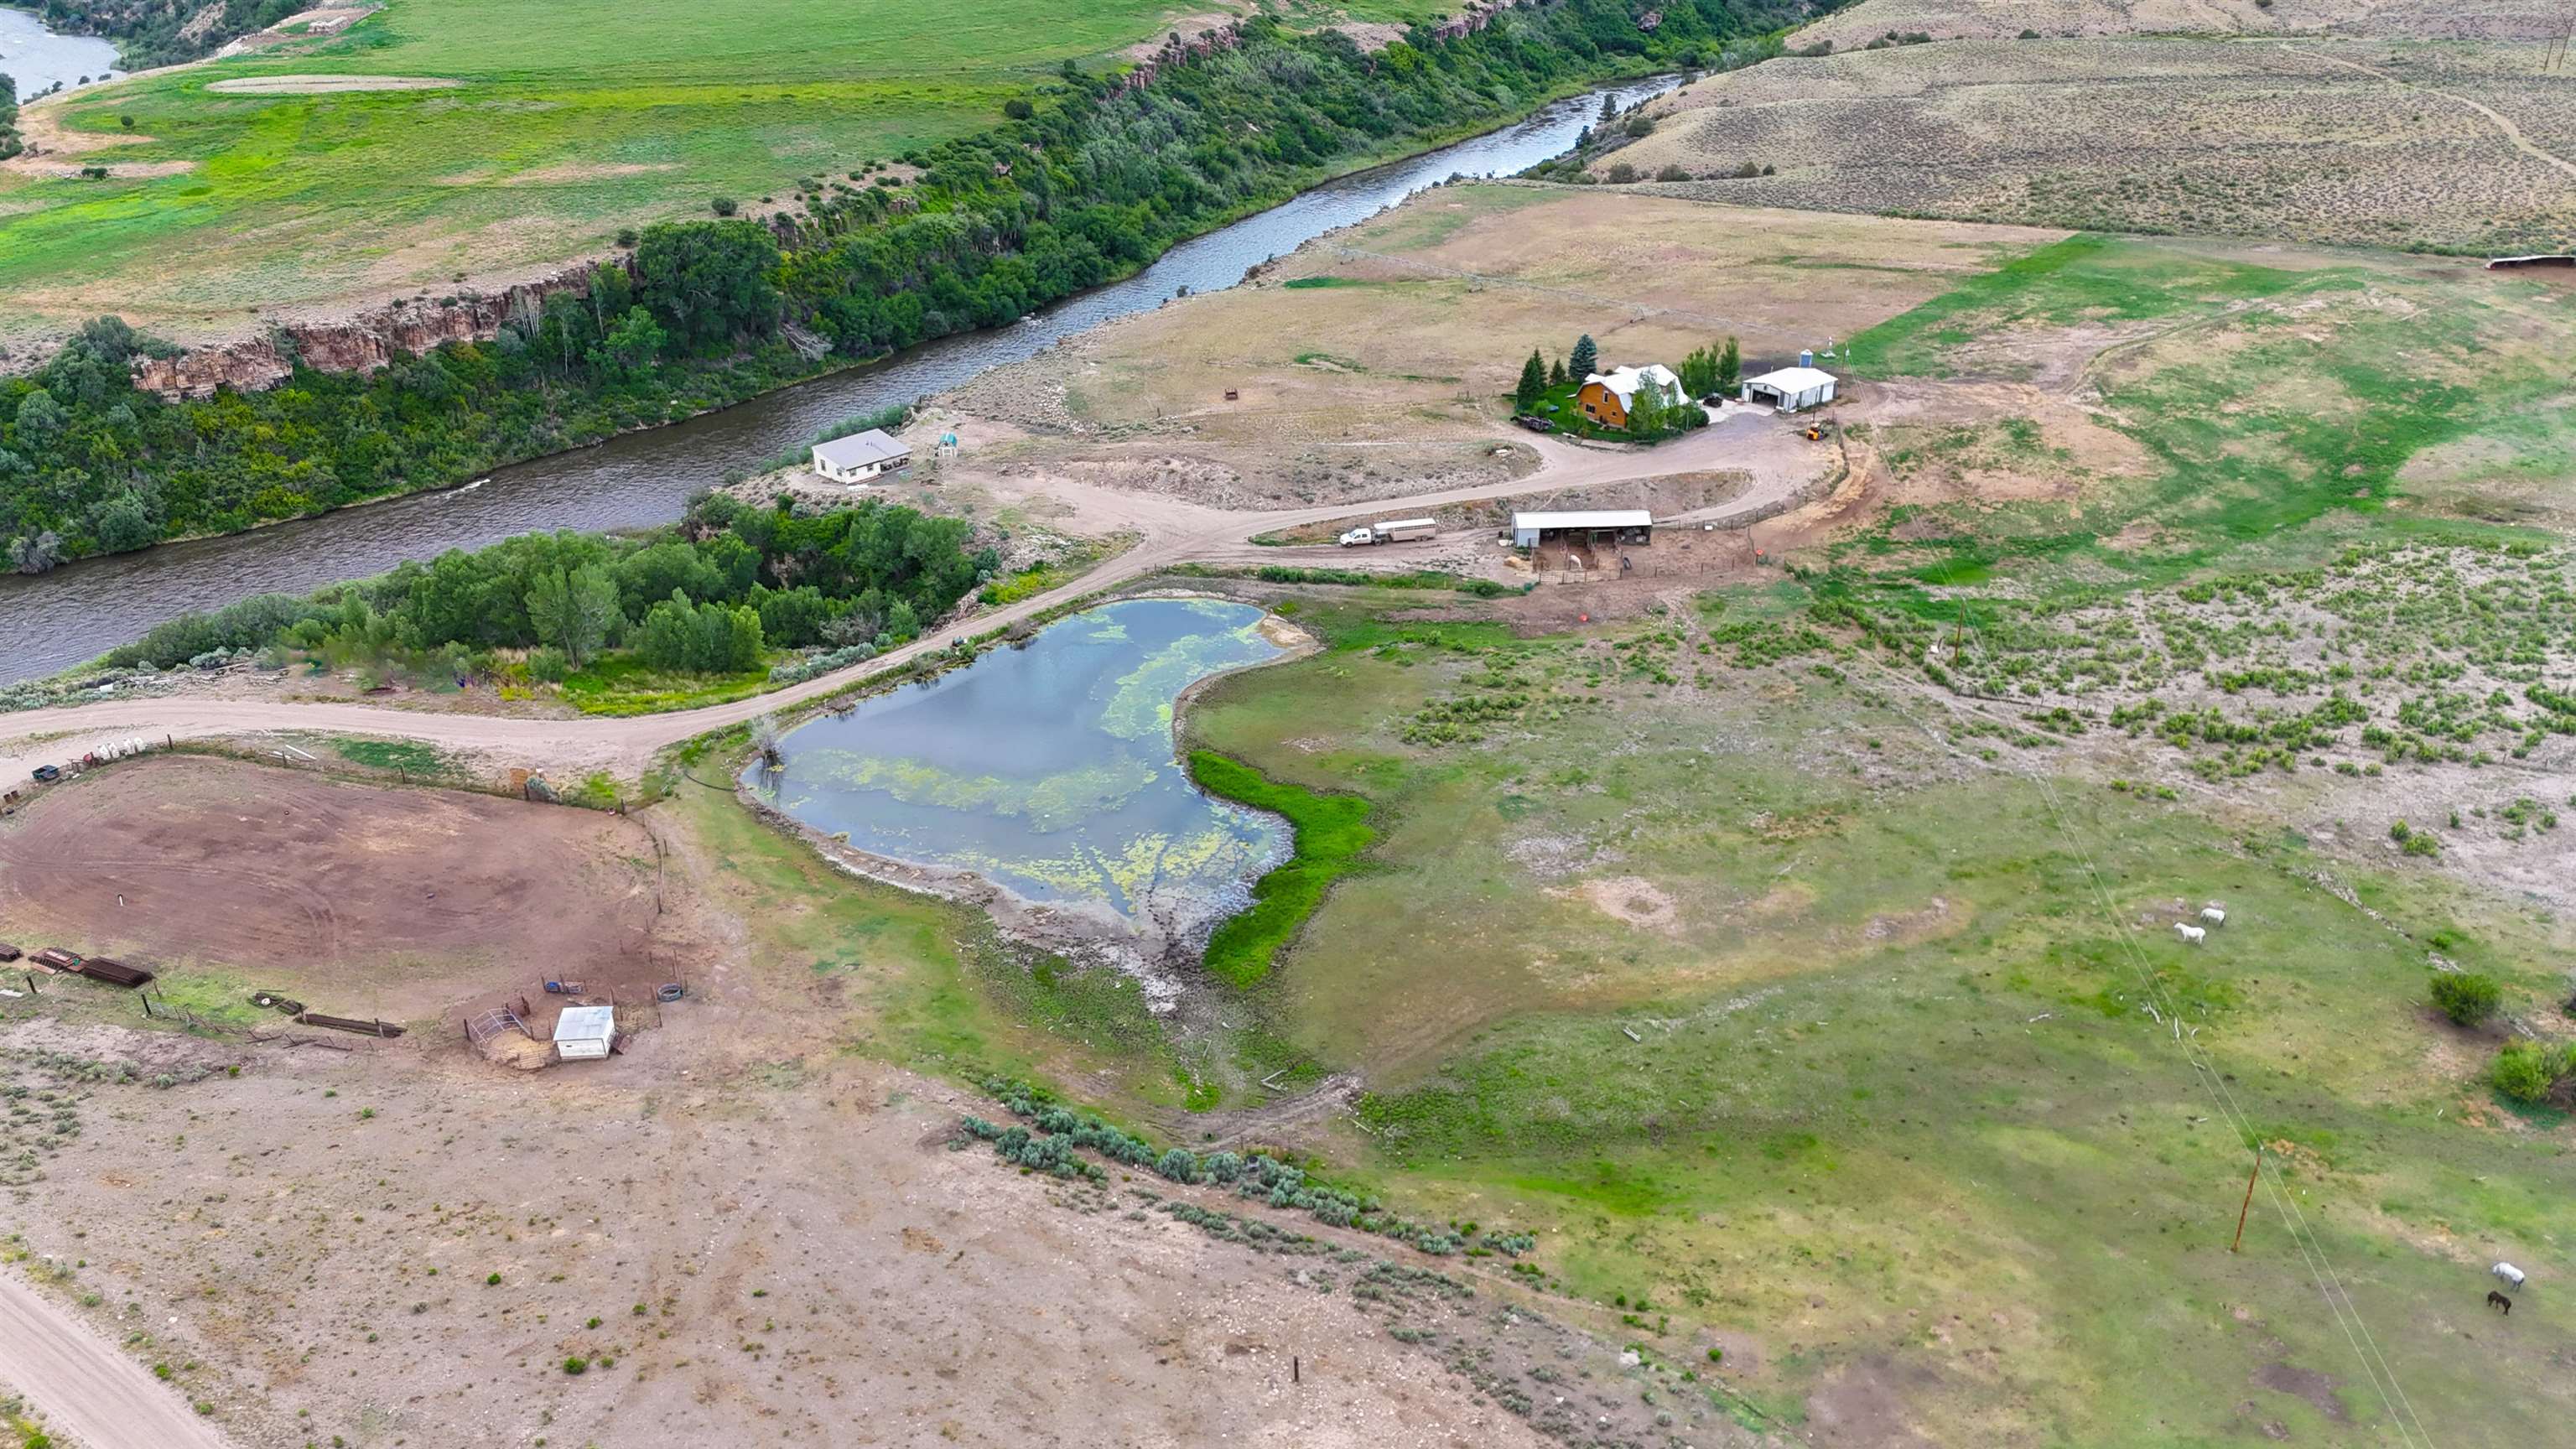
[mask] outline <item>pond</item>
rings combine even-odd
[[[1176,758],[1173,711],[1184,690],[1211,675],[1276,659],[1287,652],[1266,634],[1264,610],[1215,599],[1134,599],[1087,610],[933,680],[862,700],[848,715],[823,715],[786,734],[779,768],[754,762],[742,779],[763,800],[823,836],[841,836],[857,851],[939,874],[967,872],[1018,897],[1129,935],[1192,944],[1247,901],[1250,883],[1289,852],[1284,822],[1204,795]]]

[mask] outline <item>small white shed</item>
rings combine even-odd
[[[1834,400],[1836,380],[1833,374],[1811,366],[1802,365],[1769,372],[1746,379],[1741,384],[1740,401],[1767,404],[1782,412],[1795,412]]]
[[[615,1035],[614,1007],[605,1005],[565,1007],[556,1021],[553,1042],[558,1059],[566,1061],[604,1059],[610,1054]]]
[[[909,448],[900,441],[878,428],[814,445],[810,458],[814,472],[831,481],[855,484],[909,467]]]

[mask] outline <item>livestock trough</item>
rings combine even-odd
[[[78,973],[90,978],[129,988],[138,987],[155,980],[155,972],[102,957],[91,957],[83,960],[77,969]]]
[[[75,972],[80,968],[83,958],[78,954],[59,947],[43,947],[31,954],[29,958],[33,963],[58,971]]]
[[[404,1034],[405,1028],[399,1025],[378,1020],[362,1020],[339,1017],[308,1011],[297,1015],[294,1019],[301,1024],[383,1038],[395,1038]]]

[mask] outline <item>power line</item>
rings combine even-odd
[[[2202,1086],[2241,1140],[2256,1150],[2256,1169],[2272,1202],[2319,1291],[2387,1410],[2402,1445],[2433,1447],[2433,1442],[2323,1248],[2323,1244],[2298,1208],[2278,1167],[2264,1158],[2257,1133],[2214,1064],[2196,1042],[2197,1030],[2184,1031],[2178,1006],[2157,979],[2136,942],[2134,930],[2118,912],[2093,857],[2074,834],[2063,803],[2045,771],[2034,773],[2062,841],[2081,863],[2100,909],[2116,935],[2143,990],[2160,1004],[2171,1023],[2173,1037]],[[1966,623],[1965,596],[1959,598],[1955,630],[1982,633]]]

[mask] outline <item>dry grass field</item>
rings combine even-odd
[[[1604,364],[1670,362],[1730,334],[1740,337],[1749,369],[1878,323],[2057,235],[2024,229],[1873,219],[1531,186],[1463,185],[1437,189],[1369,222],[1323,237],[1265,269],[1256,284],[1193,298],[1107,326],[1028,362],[995,371],[943,401],[986,425],[989,438],[942,480],[970,484],[981,474],[1016,495],[1046,479],[1150,490],[1227,508],[1325,503],[1502,479],[1532,466],[1525,448],[1496,453],[1511,386],[1531,348],[1561,359],[1584,332],[1596,338]]]
[[[1836,50],[1855,50],[1889,35],[1928,35],[1934,39],[2015,39],[2028,30],[2048,37],[2153,34],[2326,34],[2435,39],[2529,40],[2556,33],[2564,14],[2545,0],[2273,0],[2268,5],[2258,0],[1863,0],[1798,31],[1791,42],[1798,47],[1831,40]]]
[[[2527,48],[2161,38],[1952,41],[1780,62],[1702,80],[1655,104],[1656,131],[1594,163],[1596,177],[1622,162],[1649,178],[1675,166],[1694,179],[1652,187],[1716,200],[2125,231],[2233,235],[2392,247],[2493,251],[2557,245],[2576,235],[2576,159],[2547,148],[2576,134],[2576,76],[2534,76]],[[1777,174],[1736,177],[1748,163]]]
[[[950,1145],[960,1113],[998,1110],[954,1083],[976,1065],[1014,1071],[1034,1033],[989,1007],[961,960],[981,931],[973,913],[846,878],[709,791],[630,817],[419,790],[384,789],[229,761],[151,760],[91,774],[0,823],[0,936],[121,950],[161,968],[169,1000],[211,1010],[251,979],[354,1013],[404,1017],[409,1036],[320,1049],[227,1026],[190,1032],[142,1019],[129,992],[61,976],[0,1002],[0,1178],[14,1267],[165,1379],[239,1448],[731,1444],[1537,1445],[1546,1442],[1445,1366],[1460,1343],[1617,1382],[1616,1342],[1522,1312],[1456,1290],[1489,1274],[1368,1239],[1220,1241],[1160,1210],[1147,1173],[1092,1186],[1031,1177]],[[611,1060],[525,1075],[486,1067],[458,1044],[451,1000],[463,984],[611,948],[635,907],[653,924],[656,882],[694,991]],[[1641,1430],[1647,1415],[1629,1389],[1601,1410]],[[151,922],[113,926],[117,890]],[[340,858],[316,859],[314,832],[339,836]],[[653,870],[648,828],[669,844],[666,870]],[[1362,1301],[1347,1290],[1373,1272],[1384,1291]],[[1699,1443],[1741,1443],[1718,1424]]]

